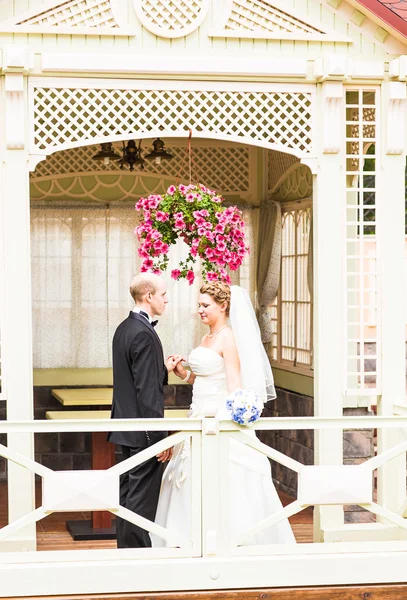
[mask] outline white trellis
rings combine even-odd
[[[289,32],[300,31],[304,33],[323,33],[323,31],[288,13],[287,8],[281,9],[278,3],[274,2],[273,5],[263,0],[233,0],[231,8],[226,25],[226,29],[235,30],[244,29],[248,30],[273,31]]]
[[[14,32],[48,33],[100,35],[134,35],[134,31],[125,28],[123,21],[121,10],[123,4],[122,0],[67,0],[61,1],[49,0],[40,8],[32,9],[20,16],[0,23],[0,31]]]
[[[32,154],[45,154],[103,139],[126,139],[132,134],[138,137],[153,137],[160,134],[175,137],[184,137],[190,128],[198,136],[259,145],[278,150],[284,149],[298,156],[308,156],[312,151],[313,90],[304,86],[263,86],[259,84],[248,84],[236,86],[224,83],[220,85],[204,82],[199,85],[193,83],[178,85],[161,82],[159,87],[153,82],[131,82],[106,81],[50,80],[44,87],[44,81],[32,79],[30,83],[30,147]]]
[[[234,37],[264,39],[297,40],[350,42],[350,39],[326,28],[324,24],[310,20],[305,13],[294,10],[282,0],[226,0],[223,5],[223,14],[219,25],[209,34],[214,37]]]
[[[380,169],[378,139],[376,135],[377,90],[360,88],[346,91],[346,140],[347,164],[346,173],[347,181],[346,218],[347,302],[347,325],[346,330],[347,360],[345,388],[348,395],[376,395],[380,393],[380,326],[377,272],[376,223],[376,178]]]
[[[157,35],[172,38],[181,37],[187,35],[196,29],[200,25],[207,14],[209,5],[209,0],[173,0],[169,2],[168,0],[133,0],[136,13],[141,22],[146,29]]]

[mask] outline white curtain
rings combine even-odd
[[[129,284],[134,274],[138,272],[140,263],[137,253],[137,242],[133,232],[139,218],[133,207],[111,206],[105,208],[81,207],[46,207],[32,207],[31,216],[32,245],[33,326],[34,368],[102,368],[111,366],[111,341],[116,327],[127,315],[133,304],[129,291]],[[199,275],[192,287],[186,281],[174,282],[170,277],[170,272],[186,254],[188,247],[180,240],[170,251],[170,266],[164,277],[168,285],[169,304],[157,327],[166,355],[173,352],[186,354],[199,343],[205,331],[197,315],[197,304],[201,281]],[[254,271],[256,254],[254,250],[246,259],[239,273],[234,275],[233,282],[245,286],[253,299],[255,282]],[[254,210],[245,210],[244,215],[249,243],[254,248],[253,225],[255,221]]]

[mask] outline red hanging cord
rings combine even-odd
[[[192,182],[193,168],[195,165],[193,158],[193,154],[191,142],[192,136],[192,129],[190,129],[189,132],[188,140],[187,144],[180,167],[178,177],[178,185],[181,179],[181,175],[183,170],[186,158],[188,155],[188,164],[189,180],[189,184],[193,183]]]

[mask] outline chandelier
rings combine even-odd
[[[161,164],[161,160],[169,160],[173,158],[173,155],[166,151],[164,147],[164,142],[158,137],[153,143],[153,149],[145,158],[150,160],[154,160],[157,165]]]
[[[137,146],[135,140],[129,140],[126,145],[123,141],[122,156],[119,160],[120,169],[125,169],[127,165],[130,171],[134,171],[134,165],[140,165],[139,169],[143,171],[145,162],[141,155],[141,140],[139,141],[139,145]]]

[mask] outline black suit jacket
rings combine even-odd
[[[129,317],[122,322],[117,328],[113,338],[113,397],[111,418],[162,418],[164,414],[164,392],[163,388],[168,382],[168,373],[164,362],[162,345],[155,330],[146,318],[138,313],[130,312]],[[166,432],[131,431],[127,432],[110,432],[107,439],[116,444],[132,447],[146,447],[166,437]]]

